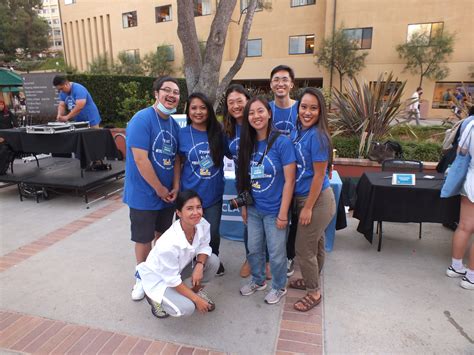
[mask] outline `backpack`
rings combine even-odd
[[[11,148],[9,144],[3,141],[4,142],[0,142],[0,175],[5,175],[12,162],[14,161],[15,155],[14,151]]]
[[[446,130],[445,135],[442,146],[442,151],[445,152],[449,150],[455,145],[457,146],[457,142],[459,138],[460,132],[460,128],[464,120],[460,120],[454,124],[452,128]]]
[[[368,155],[368,158],[373,161],[376,161],[380,163],[384,161],[384,160],[398,158],[403,158],[403,154],[402,147],[398,142],[388,140],[384,143],[376,142],[371,142],[372,145]]]

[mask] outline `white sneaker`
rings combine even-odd
[[[286,295],[287,291],[287,289],[279,289],[281,290],[273,289],[273,287],[267,295],[266,295],[265,299],[264,299],[267,304],[274,304],[278,303],[283,296]]]
[[[141,279],[136,278],[136,282],[132,289],[131,296],[132,300],[136,301],[140,301],[141,300],[145,297],[145,293],[143,287]]]
[[[464,276],[461,281],[460,284],[461,287],[465,289],[472,290],[474,290],[474,282],[472,282],[465,276]]]
[[[446,271],[446,275],[449,277],[453,278],[458,277],[464,277],[466,274],[467,270],[463,267],[463,268],[458,270],[454,269],[452,265],[448,267],[448,268]]]

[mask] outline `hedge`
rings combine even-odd
[[[401,144],[403,151],[403,155],[404,159],[435,162],[439,161],[441,154],[441,144],[426,142],[413,142],[396,140]],[[334,149],[337,149],[337,153],[338,157],[351,158],[358,158],[359,138],[355,137],[347,137],[337,136],[332,138]]]
[[[139,83],[139,95],[142,97],[149,97],[151,105],[153,101],[152,88],[155,78],[143,76],[104,75],[76,74],[68,75],[68,79],[74,82],[80,83],[86,87],[90,93],[100,112],[103,121],[102,125],[109,125],[120,126],[123,122],[127,122],[131,117],[122,117],[117,111],[118,103],[125,98],[124,94],[119,88],[119,83],[126,83],[134,81]],[[185,79],[177,79],[181,94],[181,98],[187,98],[187,91]],[[178,107],[178,112],[183,112],[185,103],[182,99]]]

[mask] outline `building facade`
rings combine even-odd
[[[361,51],[367,51],[366,66],[358,77],[373,82],[379,75],[393,71],[399,80],[407,80],[404,98],[409,98],[419,84],[419,76],[403,71],[404,63],[395,50],[396,45],[406,42],[414,30],[434,34],[438,31],[447,31],[455,34],[454,52],[447,63],[449,75],[440,82],[424,79],[423,117],[444,118],[450,114],[443,104],[442,96],[448,88],[456,88],[463,83],[474,94],[474,79],[470,77],[474,63],[474,36],[469,15],[474,9],[474,2],[470,0],[461,0],[448,4],[440,0],[402,0],[396,1],[378,0],[263,0],[264,7],[256,11],[248,41],[247,57],[235,80],[258,85],[268,85],[270,69],[279,64],[286,64],[294,68],[299,83],[327,87],[340,85],[336,72],[331,76],[328,71],[317,66],[314,52],[320,44],[322,39],[331,35],[334,29],[342,27],[359,45]],[[169,47],[169,60],[173,61],[176,71],[180,72],[183,61],[182,49],[177,34],[177,0],[134,1],[130,0],[59,0],[64,38],[64,47],[67,63],[81,71],[87,71],[91,62],[100,55],[107,57],[110,62],[116,59],[119,52],[141,57],[163,45]],[[225,75],[237,56],[243,19],[239,22],[241,11],[247,7],[247,0],[238,0],[228,31],[220,75]],[[194,0],[196,29],[200,41],[206,41],[216,8],[219,0]]]
[[[49,26],[49,32],[48,36],[49,46],[49,50],[54,51],[63,51],[63,40],[62,36],[60,15],[59,6],[59,0],[43,0],[42,9],[38,11],[38,15],[43,18],[48,22]]]

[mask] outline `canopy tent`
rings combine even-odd
[[[0,91],[5,92],[18,92],[21,86],[23,86],[23,81],[22,77],[13,71],[4,68],[0,68]]]

